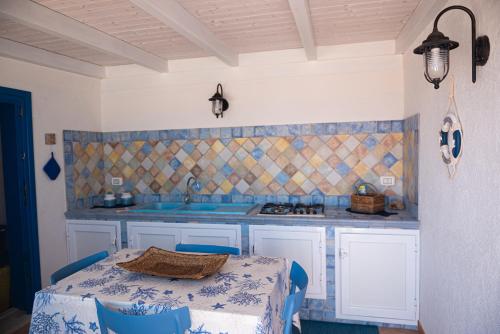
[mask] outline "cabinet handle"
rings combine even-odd
[[[117,243],[117,238],[115,237],[112,244],[114,246],[115,250],[115,252],[118,252]]]
[[[347,257],[348,255],[348,254],[347,250],[340,248],[339,251],[339,255],[340,259],[343,259]]]

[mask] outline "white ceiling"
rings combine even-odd
[[[79,22],[99,33],[110,36],[120,43],[125,42],[136,51],[149,54],[157,62],[153,67],[158,68],[158,60],[165,60],[200,57],[214,55],[224,60],[224,55],[236,55],[242,53],[300,48],[308,46],[304,38],[310,37],[309,45],[320,46],[396,39],[419,4],[421,0],[190,0],[102,0],[16,0],[36,7],[29,12],[40,10],[40,17],[48,8],[51,12]],[[17,17],[2,9],[0,3],[0,37],[6,39],[97,65],[104,66],[138,63],[134,58],[105,47],[91,45],[86,41],[82,43],[72,35],[73,29],[67,31],[55,31],[19,18],[24,14],[20,11]],[[309,16],[304,24],[291,9],[292,2],[296,6],[304,6],[302,13]],[[173,6],[165,9],[159,8],[165,3]],[[169,13],[171,7],[174,14]]]

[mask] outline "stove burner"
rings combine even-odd
[[[318,204],[308,205],[300,203],[294,205],[289,203],[266,203],[262,208],[259,214],[264,215],[277,215],[300,216],[309,216],[324,217],[324,204]]]

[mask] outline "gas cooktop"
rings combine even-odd
[[[289,203],[266,203],[261,209],[258,215],[275,215],[298,216],[302,216],[321,217],[325,217],[324,206],[323,204],[318,204],[308,205],[300,203],[294,205]]]

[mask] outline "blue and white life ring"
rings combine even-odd
[[[440,148],[443,161],[448,167],[450,177],[454,176],[456,170],[456,166],[458,163],[462,153],[463,143],[463,132],[460,120],[454,112],[448,112],[444,118],[440,133]]]

